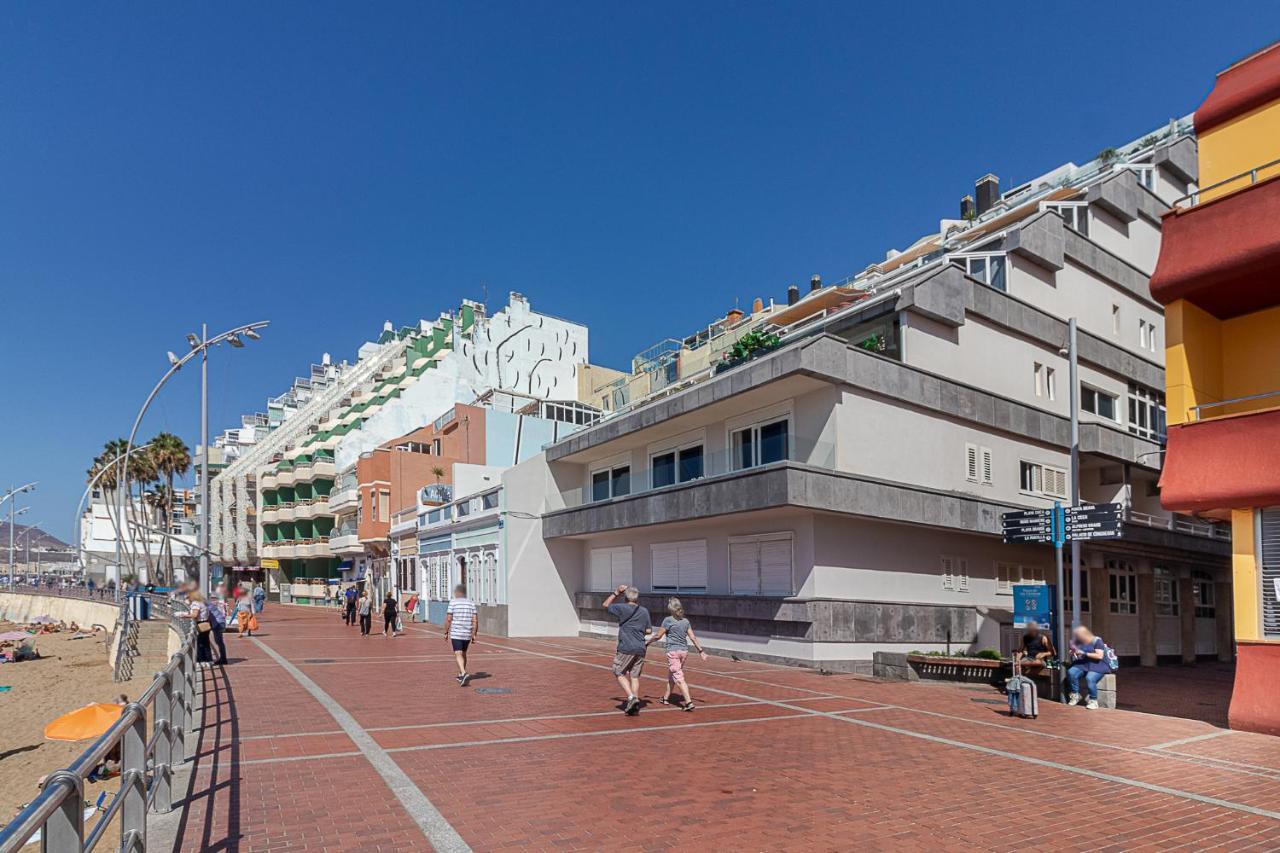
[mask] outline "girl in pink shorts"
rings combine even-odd
[[[681,710],[691,712],[695,708],[684,672],[684,665],[688,655],[690,643],[695,647],[703,660],[707,660],[707,655],[695,636],[689,620],[685,616],[682,605],[678,598],[670,598],[667,607],[669,615],[664,619],[661,626],[647,642],[652,643],[665,638],[668,667],[668,682],[661,703],[665,705],[670,704],[673,688],[678,689],[685,699]]]

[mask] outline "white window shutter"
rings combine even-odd
[[[952,590],[955,588],[954,567],[952,558],[947,556],[941,557],[942,587],[945,590]]]
[[[982,465],[981,474],[981,482],[988,485],[993,483],[993,454],[990,448],[983,447],[981,450],[981,461]]]
[[[621,585],[631,586],[633,582],[632,550],[630,545],[611,549],[611,578],[610,589],[615,589]]]
[[[730,590],[733,595],[755,595],[760,593],[758,559],[759,551],[758,542],[731,542],[729,548]]]
[[[966,479],[973,481],[978,481],[978,449],[976,445],[966,443],[965,448],[966,456],[965,460],[966,466]]]
[[[707,546],[705,540],[681,543],[678,549],[679,575],[679,585],[681,589],[705,589],[707,585]]]
[[[1010,564],[998,562],[995,564],[997,592],[1002,593],[1006,593],[1011,592],[1012,580],[1012,568]]]
[[[958,592],[968,592],[968,576],[967,561],[962,559],[957,561],[956,580],[956,587]]]
[[[781,595],[788,596],[794,594],[793,567],[793,540],[789,537],[784,539],[761,541],[759,557],[761,593],[765,595]]]
[[[588,573],[588,587],[590,591],[604,591],[608,589],[612,579],[611,560],[611,555],[608,549],[591,549]]]
[[[669,542],[664,544],[652,544],[651,549],[651,574],[650,585],[652,589],[675,590],[679,585],[679,546]]]

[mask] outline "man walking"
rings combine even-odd
[[[358,611],[361,635],[368,636],[371,630],[372,602],[367,590],[362,590],[356,606]]]
[[[357,594],[354,586],[348,586],[344,594],[345,609],[344,610],[344,621],[349,625],[354,626],[356,623],[356,610]]]
[[[454,588],[454,595],[448,606],[445,624],[445,635],[450,640],[459,672],[457,679],[460,686],[465,687],[471,678],[467,668],[467,656],[469,645],[475,640],[477,631],[477,613],[476,606],[466,595],[465,586],[459,585]]]
[[[650,613],[638,603],[640,594],[638,588],[621,585],[603,601],[606,612],[618,619],[618,642],[612,669],[614,674],[627,696],[623,708],[626,715],[637,715],[640,709],[639,682],[643,668],[646,649],[646,637],[652,630]],[[625,603],[614,603],[619,596],[623,596]]]

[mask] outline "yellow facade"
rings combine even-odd
[[[1170,425],[1195,420],[1192,410],[1194,406],[1280,390],[1280,306],[1222,321],[1185,300],[1177,300],[1166,307],[1166,403]],[[1208,409],[1201,415],[1207,418],[1280,407],[1280,396]]]
[[[1233,575],[1233,592],[1234,632],[1237,640],[1255,640],[1261,638],[1259,589],[1260,583],[1254,531],[1255,515],[1253,509],[1238,509],[1231,512],[1233,551],[1232,561]]]
[[[1199,183],[1201,187],[1208,187],[1241,176],[1222,187],[1205,191],[1201,196],[1201,202],[1250,185],[1248,172],[1280,158],[1280,102],[1272,102],[1250,111],[1203,133],[1199,138]],[[1280,174],[1280,164],[1258,172],[1258,179]]]

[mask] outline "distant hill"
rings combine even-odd
[[[43,531],[43,530],[30,534],[30,544],[33,551],[38,547],[41,550],[70,550],[72,546]],[[13,532],[15,551],[25,550],[26,540],[22,538],[29,527],[15,523]],[[9,544],[9,524],[6,520],[0,523],[0,550],[7,552]]]

